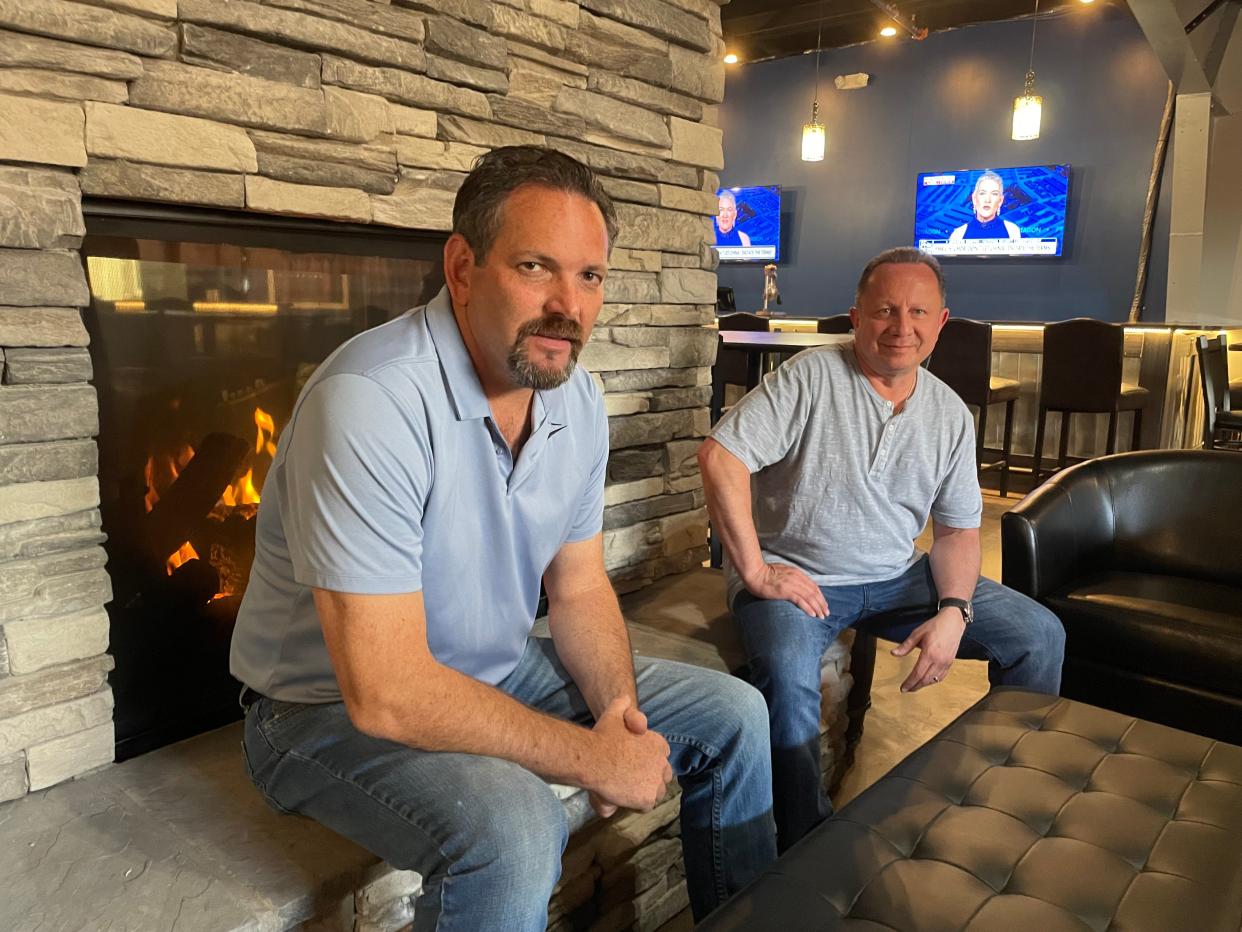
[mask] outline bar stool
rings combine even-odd
[[[711,424],[715,423],[723,413],[726,384],[750,385],[752,375],[757,382],[759,371],[759,357],[735,350],[728,350],[718,346],[716,361],[712,368],[712,398],[710,412]],[[768,332],[769,328],[769,319],[750,313],[740,312],[718,317],[718,330],[726,331]],[[754,372],[749,371],[754,366]]]
[[[817,326],[817,332],[823,334],[848,334],[852,332],[853,326],[850,316],[847,313],[819,319]]]
[[[1228,380],[1228,367],[1225,335],[1213,337],[1201,336],[1196,338],[1197,351],[1204,405],[1203,445],[1204,449],[1242,450],[1242,409],[1232,396],[1232,387]]]
[[[1134,419],[1131,448],[1139,449],[1143,409],[1151,398],[1148,390],[1122,381],[1124,330],[1121,325],[1085,318],[1046,324],[1044,331],[1043,362],[1033,468],[1035,486],[1040,483],[1043,446],[1047,416],[1050,411],[1061,412],[1058,469],[1064,468],[1067,460],[1069,416],[1073,413],[1109,413],[1106,454],[1115,453],[1118,414],[1122,411],[1134,411]]]
[[[980,472],[987,468],[999,467],[1001,471],[999,490],[1002,497],[1007,495],[1012,446],[1015,404],[1019,394],[1019,381],[991,375],[992,341],[992,324],[966,319],[950,318],[941,331],[934,351],[929,360],[929,370],[953,389],[965,403],[979,408],[979,416],[976,437],[976,457]],[[989,405],[1005,403],[1005,414],[1001,458],[994,463],[984,463],[983,455]]]

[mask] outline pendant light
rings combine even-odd
[[[822,4],[821,2],[816,47],[815,89],[811,120],[802,127],[801,160],[811,162],[823,161],[825,156],[826,133],[824,124],[820,121],[818,99],[820,53],[822,41]]]
[[[1035,44],[1035,32],[1037,23],[1039,0],[1035,0],[1035,7],[1032,22],[1032,38],[1029,67],[1026,74],[1023,94],[1015,99],[1014,103],[1011,138],[1017,142],[1039,139],[1042,114],[1042,96],[1035,94],[1035,73],[1033,67]]]

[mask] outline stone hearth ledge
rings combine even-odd
[[[0,876],[5,877],[5,895],[0,898],[0,929],[51,928],[67,930],[130,929],[139,932],[353,932],[394,932],[410,923],[421,882],[416,872],[395,870],[368,852],[307,818],[280,815],[268,808],[243,771],[240,722],[0,805]],[[676,830],[677,788],[650,814],[623,813],[604,823],[594,817],[584,790],[553,785],[566,809],[571,836],[564,858],[562,879],[550,903],[549,928],[561,932],[595,919],[607,928],[653,927],[686,907]],[[622,601],[635,652],[726,672],[738,668],[745,658],[723,604],[723,581],[718,571],[700,568],[662,580]],[[850,686],[848,637],[835,644],[824,657],[824,766],[827,784],[838,775],[844,759],[845,704]],[[24,780],[24,769],[0,747],[0,783]],[[546,621],[535,632],[546,636]]]

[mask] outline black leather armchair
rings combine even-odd
[[[1132,452],[1090,460],[1063,472],[1032,493],[1002,519],[1003,583],[1040,601],[1062,618],[1068,641],[1062,695],[1237,744],[1242,742],[1242,457],[1204,451]]]

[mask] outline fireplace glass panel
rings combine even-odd
[[[440,264],[443,236],[187,211],[123,217],[105,205],[91,205],[83,249],[91,293],[88,321],[101,416],[99,443],[101,506],[114,598],[109,607],[118,761],[238,718],[238,684],[228,674],[228,643],[254,555],[254,518],[279,434],[287,423],[298,393],[320,362],[349,337],[428,300],[444,281]]]

